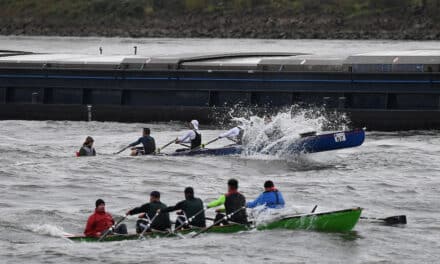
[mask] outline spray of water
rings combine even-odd
[[[297,106],[293,106],[274,113],[254,114],[252,110],[246,109],[246,110],[235,108],[228,113],[229,120],[245,129],[245,133],[243,139],[244,155],[269,155],[277,157],[283,157],[295,155],[299,153],[292,153],[291,146],[296,143],[303,133],[314,132],[319,133],[332,130],[346,130],[349,123],[347,116],[343,113],[331,112],[323,108],[304,108]]]
[[[33,232],[40,234],[45,235],[56,237],[64,237],[67,233],[61,228],[57,226],[48,224],[42,224],[40,225],[36,224],[32,224],[28,226],[28,229]]]

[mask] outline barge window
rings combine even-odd
[[[435,94],[390,94],[388,102],[388,108],[393,109],[400,109],[405,110],[403,109],[414,110],[426,110],[430,109],[434,110],[439,108],[439,95]]]

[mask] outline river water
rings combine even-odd
[[[127,124],[106,122],[30,121],[0,121],[0,263],[155,263],[162,262],[185,263],[318,263],[437,263],[440,250],[440,206],[439,202],[440,180],[440,136],[438,131],[421,131],[385,133],[370,131],[362,147],[331,152],[291,157],[254,154],[225,157],[129,157],[127,152],[116,155],[111,154],[138,138],[142,127],[150,126],[159,146],[164,144],[185,130],[185,125],[179,122],[140,124]],[[265,180],[271,179],[283,193],[288,205],[286,210],[306,212],[318,204],[318,211],[359,207],[364,208],[363,216],[382,217],[405,214],[409,219],[406,226],[388,226],[363,220],[348,234],[277,230],[239,233],[229,235],[205,234],[195,238],[175,238],[105,243],[72,243],[62,237],[66,233],[82,233],[88,216],[94,210],[94,201],[99,197],[106,201],[108,211],[116,216],[121,215],[129,208],[145,203],[151,190],[161,190],[163,203],[171,205],[183,198],[183,189],[187,186],[194,186],[197,196],[208,202],[226,191],[226,181],[233,176],[239,180],[242,193],[250,200],[260,193]],[[222,49],[241,50],[249,46],[252,50],[303,51],[344,54],[351,51],[362,52],[384,49],[434,48],[439,43],[431,42],[341,41],[209,40],[160,40],[0,37],[0,49],[30,50],[41,52],[94,53],[97,45],[102,45],[113,54],[121,54],[135,44],[149,46],[149,53],[176,53],[185,48],[203,49],[218,51]],[[285,131],[321,131],[327,117],[298,114],[292,117],[283,113],[272,118]],[[90,158],[76,158],[74,154],[88,134],[94,137],[98,156]],[[205,142],[223,132],[221,127],[208,127],[201,124]],[[133,230],[135,216],[126,223]],[[212,146],[222,146],[228,142],[215,142]],[[172,152],[177,146],[171,146],[163,152]],[[345,128],[345,122],[340,122],[339,128]]]

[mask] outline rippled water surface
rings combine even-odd
[[[116,156],[111,154],[138,137],[141,127],[150,126],[160,146],[185,129],[183,123],[138,124],[69,122],[0,121],[0,263],[73,263],[84,262],[128,263],[153,262],[198,263],[216,262],[259,263],[268,261],[282,263],[322,262],[327,263],[372,263],[376,262],[413,263],[433,263],[438,262],[440,225],[439,201],[440,171],[440,138],[437,132],[388,133],[368,132],[365,144],[361,147],[334,152],[300,156],[294,160],[260,156],[202,157],[128,157],[126,152]],[[301,231],[262,231],[227,235],[206,234],[196,238],[176,238],[106,243],[72,243],[62,238],[63,233],[81,233],[97,198],[105,199],[109,211],[115,215],[121,215],[130,207],[139,205],[147,200],[149,191],[161,190],[163,203],[172,204],[183,198],[182,190],[187,186],[195,186],[196,194],[206,202],[225,192],[225,183],[231,176],[239,179],[242,191],[249,199],[257,196],[265,180],[272,179],[283,193],[292,210],[307,211],[317,204],[319,210],[348,208],[356,206],[364,207],[364,216],[377,217],[405,214],[408,218],[408,225],[392,227],[370,222],[361,221],[350,234],[338,234]],[[74,153],[86,135],[94,135],[99,156],[91,158],[75,158]],[[202,126],[205,141],[214,137],[222,130]],[[133,229],[135,219],[131,218],[127,225]]]
[[[440,137],[438,131],[399,132],[391,133],[368,132],[366,141],[362,147],[333,152],[291,157],[257,155],[221,157],[128,157],[127,152],[117,155],[111,154],[138,138],[141,127],[150,126],[159,146],[164,144],[185,129],[183,123],[127,124],[116,123],[0,121],[0,263],[155,263],[162,262],[185,263],[319,263],[437,263],[440,250]],[[152,190],[161,190],[163,203],[171,205],[183,198],[182,190],[187,186],[194,186],[197,194],[207,203],[226,191],[226,181],[232,177],[239,179],[242,192],[251,200],[258,195],[265,180],[272,179],[283,193],[291,211],[308,212],[316,203],[321,211],[359,206],[364,208],[363,216],[380,217],[404,214],[408,217],[408,225],[391,227],[365,221],[360,221],[351,234],[336,234],[287,230],[251,232],[227,235],[205,234],[195,239],[170,238],[108,243],[72,243],[62,238],[64,233],[82,233],[88,216],[94,210],[94,201],[98,198],[104,199],[110,212],[115,216],[123,214],[127,209],[144,203]],[[174,54],[191,52],[274,51],[304,52],[337,56],[380,50],[432,49],[440,47],[438,42],[384,41],[289,40],[128,39],[32,37],[0,37],[0,49],[96,55],[101,45],[105,54],[132,54],[134,44],[142,55]],[[281,128],[289,133],[320,129],[322,119],[304,119],[300,117],[282,119]],[[94,136],[99,156],[91,158],[77,158],[73,155],[87,135]],[[222,131],[219,127],[207,127],[202,124],[204,142],[215,137]],[[135,218],[128,220],[128,226],[133,230]],[[262,140],[257,133],[253,133],[255,141]],[[219,147],[227,142],[216,142]],[[165,151],[173,151],[174,146]]]

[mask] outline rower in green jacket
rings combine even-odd
[[[243,224],[248,224],[246,210],[242,207],[246,207],[246,202],[245,198],[242,194],[238,192],[238,181],[235,179],[230,179],[228,182],[228,193],[220,196],[217,200],[211,202],[206,206],[209,208],[217,207],[223,205],[224,205],[225,213],[228,215],[234,212],[237,212],[230,217],[230,221],[233,222]],[[217,210],[218,214],[216,216],[216,223],[220,219],[224,217],[224,215],[219,213],[220,210]],[[223,222],[223,224],[227,224],[227,222]],[[243,208],[242,211],[238,209]]]
[[[189,223],[189,225],[199,227],[206,227],[205,219],[205,215],[204,211],[203,202],[201,199],[194,197],[194,189],[191,187],[187,187],[184,191],[185,196],[185,200],[180,201],[174,206],[168,207],[160,211],[165,212],[170,212],[178,210],[181,210],[181,215],[178,216],[176,220],[176,229],[183,228],[187,228],[190,226],[184,225],[185,221],[189,219],[194,216],[196,216]]]
[[[136,229],[137,233],[142,233],[143,229],[143,226],[146,226],[146,222],[150,220],[150,228],[156,230],[165,231],[171,228],[171,223],[168,211],[167,213],[160,211],[168,207],[160,201],[160,194],[157,190],[150,193],[150,202],[145,204],[141,206],[128,211],[125,215],[129,215],[142,214],[138,217],[142,219],[137,221],[136,225]],[[153,222],[151,222],[155,216],[158,211],[159,215],[155,218]]]

